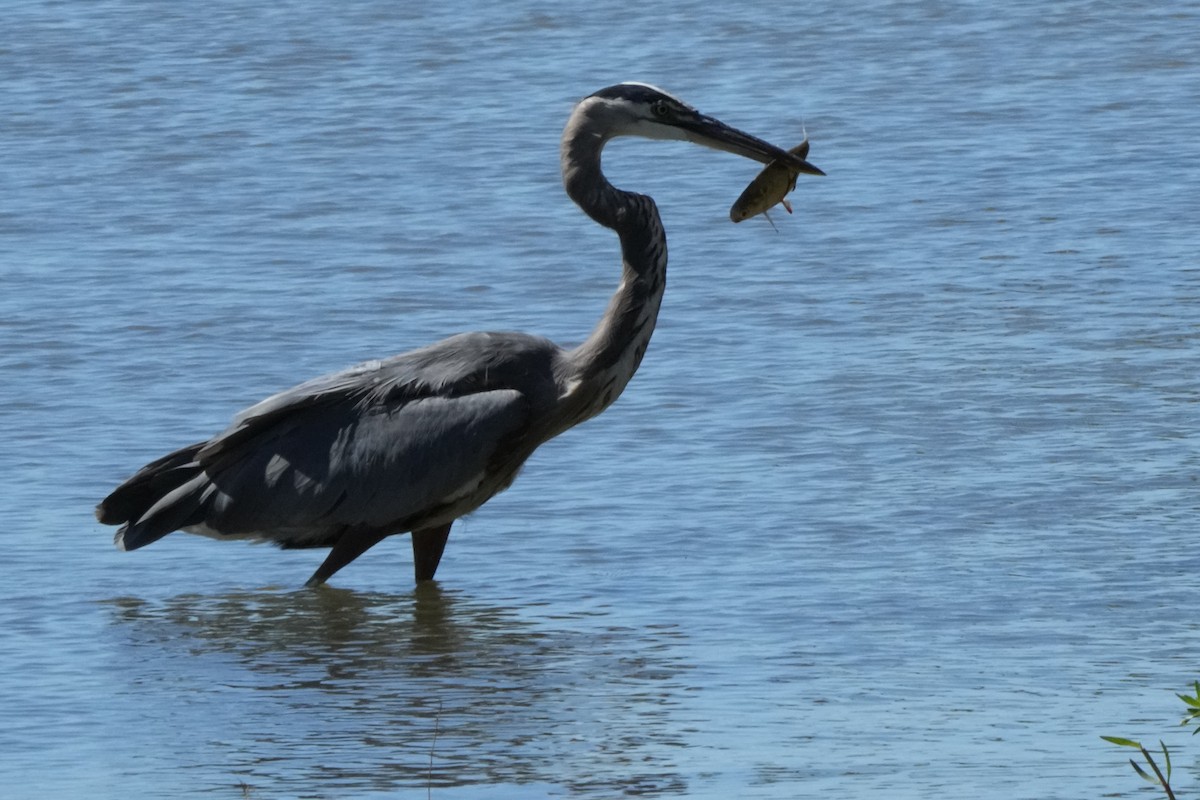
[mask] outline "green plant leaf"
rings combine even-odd
[[[1131,765],[1138,775],[1149,782],[1159,786],[1157,778],[1149,774],[1132,759],[1130,759]]]
[[[1160,738],[1160,745],[1164,754],[1165,764],[1165,776],[1168,783],[1171,776],[1171,763],[1168,749],[1164,742]]]
[[[1190,696],[1183,694],[1177,694],[1177,697],[1186,703],[1190,707],[1200,709],[1200,698]]]
[[[1141,743],[1126,738],[1109,736],[1101,736],[1100,738],[1116,745],[1130,747],[1137,749],[1141,749]]]

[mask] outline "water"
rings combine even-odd
[[[7,556],[0,632],[0,778],[9,797],[851,797],[1066,798],[1133,795],[1141,784],[1100,733],[1169,741],[1179,789],[1193,792],[1200,766],[1173,694],[1196,679],[1197,343],[1200,338],[1200,58],[1197,5],[895,3],[715,6],[682,0],[656,4],[357,4],[111,3],[8,3],[0,62],[0,489]],[[475,328],[532,330],[571,343],[587,333],[616,283],[616,244],[564,198],[557,173],[557,135],[575,99],[630,77],[653,81],[727,121],[790,147],[806,128],[825,179],[802,179],[794,216],[729,225],[726,209],[758,167],[684,145],[616,142],[605,164],[614,181],[657,196],[672,240],[671,281],[653,346],[627,394],[607,414],[539,450],[514,488],[456,527],[436,585],[412,589],[407,539],[386,541],[319,593],[296,590],[323,555],[173,536],[136,554],[116,553],[91,506],[144,461],[221,429],[232,413],[274,391],[323,372]]]

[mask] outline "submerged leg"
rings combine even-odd
[[[325,560],[304,585],[311,587],[322,584],[338,571],[388,535],[374,530],[352,529],[347,531],[337,541]]]
[[[414,558],[414,566],[415,578],[417,582],[432,580],[436,572],[446,544],[452,523],[448,523],[442,526],[412,531],[411,535]]]

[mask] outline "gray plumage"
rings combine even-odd
[[[667,256],[665,235],[653,199],[614,188],[600,172],[600,154],[607,140],[622,135],[689,140],[765,162],[791,158],[803,172],[821,172],[782,150],[703,115],[664,92],[642,84],[618,84],[585,98],[574,109],[563,134],[562,165],[566,193],[595,221],[618,232],[623,258],[622,282],[590,338],[574,349],[563,349],[546,339],[519,333],[467,333],[384,360],[368,362],[300,384],[244,410],[223,433],[170,454],[142,468],[96,507],[101,523],[121,525],[114,539],[123,550],[139,549],[178,529],[219,538],[267,540],[285,547],[332,547],[330,554],[308,582],[318,585],[387,535],[412,532],[416,580],[433,578],[452,523],[510,485],[527,457],[543,442],[604,410],[620,395],[639,365],[652,334],[664,290]]]

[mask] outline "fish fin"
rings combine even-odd
[[[792,214],[793,210],[791,205],[789,201],[785,199],[780,201],[783,207],[786,209],[787,213]]]
[[[766,210],[761,213],[771,225],[772,228],[778,233],[778,228],[770,217]]]

